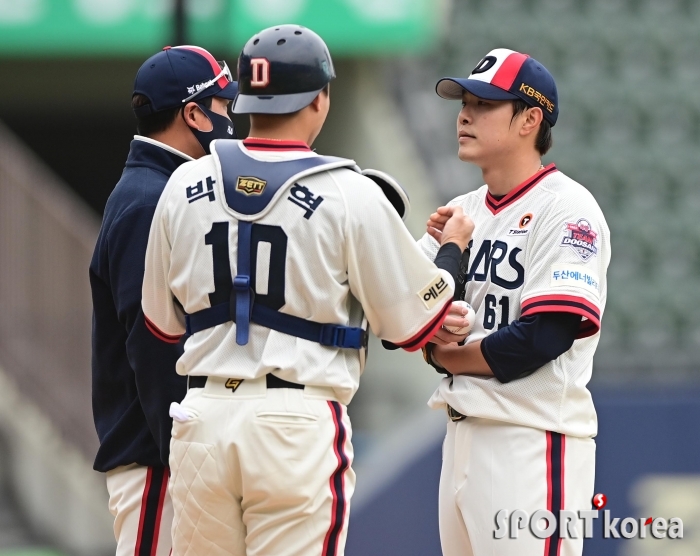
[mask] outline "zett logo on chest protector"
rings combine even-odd
[[[261,195],[266,187],[267,182],[255,177],[241,177],[243,176],[237,178],[236,190],[248,195]]]

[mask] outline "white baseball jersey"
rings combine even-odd
[[[476,322],[467,342],[477,341],[523,316],[546,312],[565,312],[581,315],[580,333],[571,349],[530,375],[504,384],[493,378],[460,375],[444,379],[430,401],[431,407],[441,407],[446,403],[465,415],[509,422],[580,437],[593,437],[597,432],[597,417],[587,385],[591,377],[593,356],[599,340],[600,324],[606,300],[606,273],[610,258],[610,234],[602,212],[592,195],[582,186],[560,172],[552,163],[499,200],[493,197],[486,186],[455,199],[449,204],[461,206],[475,223],[465,298],[476,310]],[[419,242],[425,253],[434,259],[438,245],[427,233]]]
[[[361,327],[365,315],[374,333],[409,350],[419,349],[443,321],[453,297],[453,279],[447,272],[439,270],[418,246],[376,183],[349,169],[337,169],[308,176],[286,185],[286,190],[254,224],[266,232],[253,249],[251,267],[255,271],[254,288],[256,295],[277,296],[281,312],[317,322]],[[226,201],[221,173],[212,154],[177,168],[166,186],[154,214],[147,250],[143,291],[143,308],[150,330],[165,341],[177,341],[185,331],[184,313],[191,314],[228,299],[217,299],[217,294],[237,273],[237,220]],[[333,387],[340,401],[348,404],[358,386],[364,360],[363,350],[327,347],[251,323],[248,344],[236,344],[236,324],[229,322],[196,333],[188,338],[176,371],[183,375],[214,375],[248,380],[271,372],[285,380],[308,385]],[[271,162],[318,156],[302,143],[247,139],[237,145],[252,158]],[[255,194],[260,182],[253,176],[246,178],[241,195]]]

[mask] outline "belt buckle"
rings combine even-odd
[[[463,420],[467,417],[466,416],[462,414],[449,405],[447,405],[447,414],[449,418],[451,421],[456,422]]]

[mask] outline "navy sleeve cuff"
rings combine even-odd
[[[554,360],[571,348],[578,333],[581,317],[570,313],[539,313],[535,315],[523,317],[483,339],[480,346],[481,352],[496,378],[503,384],[533,373],[544,365]]]

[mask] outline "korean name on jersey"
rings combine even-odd
[[[486,185],[451,201],[449,205],[459,205],[475,222],[465,296],[477,313],[475,325],[467,342],[479,340],[523,316],[546,312],[569,312],[582,316],[579,334],[571,349],[528,376],[503,384],[496,379],[461,375],[444,379],[430,401],[431,407],[440,407],[447,403],[465,415],[492,419],[580,437],[593,437],[597,432],[597,417],[587,385],[591,377],[593,356],[599,340],[601,320],[606,300],[606,273],[610,258],[610,234],[602,212],[594,198],[584,187],[549,165],[500,200],[491,196]],[[418,242],[428,256],[434,258],[438,248],[437,243],[427,234]]]

